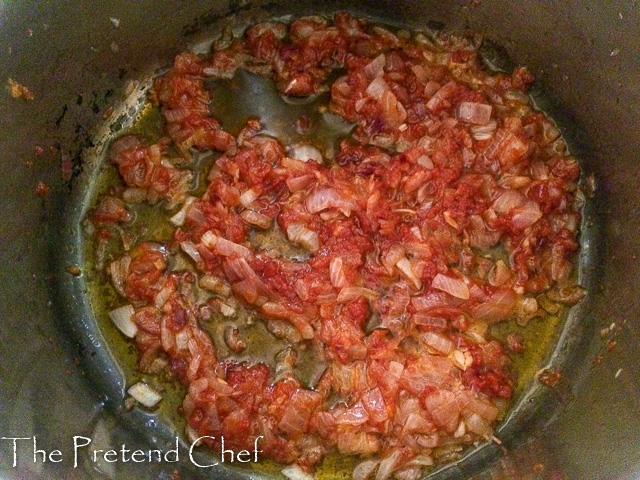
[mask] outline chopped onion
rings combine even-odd
[[[128,203],[140,203],[146,200],[147,196],[147,191],[143,189],[139,188],[127,188],[122,195],[123,200]]]
[[[445,292],[457,298],[468,300],[470,297],[469,289],[465,282],[462,279],[449,277],[439,273],[434,278],[432,282],[432,287]]]
[[[138,330],[137,326],[133,320],[133,316],[135,311],[132,305],[125,305],[109,312],[109,316],[118,329],[126,336],[130,338],[134,338]]]
[[[335,189],[331,188],[325,188],[315,192],[307,197],[305,204],[307,209],[311,213],[316,213],[331,208],[335,208],[339,209],[347,216],[349,216],[350,212],[358,207],[353,200],[347,199],[343,199]]]
[[[345,287],[341,289],[338,295],[337,300],[338,303],[344,303],[362,297],[372,300],[379,298],[379,293],[364,287]]]
[[[210,230],[204,233],[201,238],[201,243],[206,247],[211,249],[214,248],[218,240],[218,237]]]
[[[512,220],[514,228],[519,229],[524,229],[536,223],[543,215],[537,203],[532,201],[529,201],[513,213]]]
[[[434,164],[432,160],[429,156],[425,155],[422,155],[417,159],[417,163],[423,167],[428,170],[432,170],[434,168]]]
[[[331,260],[329,269],[330,279],[333,286],[337,288],[341,288],[345,286],[347,282],[343,266],[343,261],[341,257],[336,257]]]
[[[307,228],[301,224],[290,224],[287,228],[286,232],[288,238],[291,242],[298,243],[312,252],[316,252],[319,248],[319,238],[317,232],[314,231]]]
[[[420,480],[422,477],[422,468],[415,466],[413,467],[404,467],[394,473],[394,478],[398,480]]]
[[[302,470],[297,464],[293,464],[284,468],[281,472],[287,479],[292,480],[315,480],[315,476],[307,473]]]
[[[504,213],[508,212],[525,204],[528,200],[526,196],[517,190],[507,189],[493,202],[492,207],[497,213]]]
[[[231,317],[235,315],[236,311],[233,307],[223,302],[220,306],[220,310],[223,316],[227,317]]]
[[[426,332],[422,333],[420,338],[424,341],[424,343],[436,351],[442,354],[447,355],[451,353],[455,348],[454,343],[446,336],[440,333],[431,331]]]
[[[493,106],[485,104],[472,102],[461,102],[456,110],[456,117],[460,120],[468,123],[472,123],[478,125],[487,125],[491,119],[492,107]]]
[[[248,248],[236,243],[230,241],[222,237],[217,236],[210,230],[202,234],[201,241],[208,249],[214,249],[220,255],[229,257],[235,254],[243,258],[248,258],[251,256],[251,252]]]
[[[384,53],[382,53],[373,60],[363,68],[363,72],[367,80],[371,81],[380,76],[384,73],[384,68],[386,61]]]
[[[464,421],[468,429],[472,432],[482,436],[487,436],[492,434],[492,429],[489,423],[481,416],[474,412],[470,412],[464,415]]]
[[[369,459],[371,460],[366,460],[358,464],[354,469],[352,473],[352,480],[367,480],[373,473],[380,462],[380,460],[374,459]]]
[[[512,311],[516,301],[516,296],[512,288],[500,288],[487,299],[474,307],[470,311],[471,315],[477,319],[492,324],[504,320]]]
[[[505,263],[503,260],[498,260],[494,266],[490,270],[488,275],[488,279],[489,283],[493,286],[501,286],[507,282],[512,276],[511,270]]]
[[[429,100],[426,105],[427,108],[432,111],[436,110],[447,100],[449,96],[453,94],[457,87],[456,81],[450,81],[443,86],[433,94],[433,96]]]
[[[258,227],[264,229],[268,229],[271,225],[272,219],[265,215],[260,213],[253,210],[248,209],[243,211],[240,215],[246,222],[250,224]]]
[[[369,85],[366,90],[366,94],[371,98],[377,101],[379,101],[382,97],[385,92],[389,91],[389,87],[382,77],[378,77],[373,80]]]
[[[231,288],[226,282],[219,278],[209,274],[201,277],[199,281],[199,286],[222,296],[227,297],[231,294]]]
[[[490,139],[494,134],[496,130],[497,126],[496,120],[490,120],[486,125],[478,126],[474,126],[469,129],[473,138],[478,141],[482,141]]]
[[[181,249],[191,258],[197,263],[201,261],[201,257],[199,252],[194,244],[190,241],[185,241],[180,243]]]
[[[378,471],[375,478],[377,480],[385,480],[390,477],[393,472],[399,467],[398,462],[402,455],[402,450],[396,449],[388,456],[381,460]]]
[[[244,192],[240,195],[240,202],[245,208],[249,208],[254,201],[259,197],[259,193],[258,193],[254,190],[250,188]]]
[[[185,221],[187,216],[187,212],[190,206],[197,198],[190,196],[185,199],[185,202],[181,209],[174,215],[170,219],[171,223],[176,226],[182,226]]]
[[[126,255],[121,258],[112,262],[109,266],[109,271],[112,278],[113,285],[121,296],[126,297],[125,286],[125,281],[127,277],[129,267],[131,263],[131,257]]]
[[[465,409],[473,412],[483,417],[486,421],[491,422],[496,419],[499,412],[498,408],[488,401],[477,398],[473,393],[466,391],[464,396],[467,397],[461,400],[464,405]]]
[[[323,158],[322,154],[319,149],[311,145],[307,144],[299,144],[289,147],[288,153],[291,158],[305,162],[311,160],[321,164],[323,163]]]
[[[138,382],[132,386],[128,389],[128,393],[137,401],[143,405],[149,408],[153,407],[159,403],[163,396],[144,382]]]
[[[416,288],[416,289],[420,289],[422,287],[422,283],[418,277],[414,273],[411,267],[409,260],[405,256],[396,263],[396,266],[408,279],[412,281]]]
[[[309,174],[303,175],[298,177],[290,178],[286,181],[287,186],[291,192],[296,192],[305,188],[312,183],[315,178],[314,175]]]
[[[448,324],[446,319],[444,318],[431,315],[420,312],[416,312],[418,313],[413,314],[411,318],[413,323],[418,326],[431,330],[445,330]]]

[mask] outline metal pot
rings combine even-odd
[[[432,478],[589,478],[637,478],[640,473],[640,364],[637,360],[640,305],[635,290],[640,271],[636,256],[640,242],[634,223],[640,212],[638,177],[640,101],[637,30],[640,14],[633,1],[516,3],[485,0],[479,2],[391,1],[323,2],[321,6],[309,1],[152,2],[11,2],[0,7],[0,80],[14,79],[32,89],[36,99],[28,101],[0,94],[0,179],[3,215],[0,225],[0,293],[0,438],[0,477],[5,478],[169,478],[177,470],[185,478],[246,478],[248,471],[221,466],[211,469],[196,467],[182,451],[180,462],[104,462],[82,454],[74,459],[74,445],[91,438],[93,448],[173,448],[176,434],[150,414],[127,415],[122,409],[123,379],[91,317],[81,278],[73,268],[79,256],[74,243],[78,225],[71,222],[83,206],[82,187],[96,166],[79,154],[96,142],[95,130],[110,107],[119,104],[129,80],[147,78],[189,45],[211,36],[221,25],[219,19],[230,12],[247,21],[287,13],[302,14],[346,9],[388,22],[418,27],[434,20],[452,29],[486,32],[516,63],[527,65],[547,91],[548,104],[543,105],[570,130],[586,177],[594,176],[596,188],[584,223],[582,275],[588,282],[589,300],[575,312],[549,361],[562,367],[564,378],[560,390],[540,392],[513,425],[503,451],[495,446],[477,450],[471,456],[434,474]],[[35,194],[40,180],[51,189],[44,197]]]

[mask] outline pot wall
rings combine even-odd
[[[91,383],[91,349],[103,348],[99,339],[76,338],[69,328],[68,307],[73,298],[61,298],[59,285],[79,281],[63,270],[69,232],[61,227],[63,213],[69,210],[75,183],[62,183],[60,161],[70,159],[77,169],[83,168],[75,156],[108,107],[120,100],[128,79],[143,78],[167,63],[194,38],[206,35],[217,14],[230,10],[242,10],[259,2],[144,1],[138,2],[6,2],[0,6],[0,82],[5,83],[9,77],[29,87],[36,94],[33,101],[10,98],[6,91],[0,92],[0,184],[2,215],[0,222],[0,428],[0,437],[37,437],[39,448],[70,450],[73,435],[86,435],[112,445],[135,441],[145,443],[101,407],[113,400],[102,396],[100,389]],[[557,397],[549,408],[559,406],[563,413],[547,427],[536,422],[522,427],[536,440],[517,448],[504,462],[487,466],[480,478],[493,478],[512,465],[546,464],[545,475],[555,470],[573,478],[637,478],[640,467],[640,402],[638,348],[640,343],[638,283],[640,268],[636,257],[640,244],[636,225],[640,213],[638,128],[640,124],[640,45],[636,39],[640,13],[632,1],[592,2],[507,2],[483,0],[476,6],[464,1],[349,2],[350,9],[418,27],[429,19],[444,22],[447,26],[487,32],[507,49],[515,61],[526,65],[543,82],[572,125],[577,126],[584,172],[595,176],[597,188],[588,220],[598,225],[600,234],[587,238],[587,248],[597,250],[599,262],[584,267],[596,281],[590,285],[591,304],[584,316],[579,358],[567,363],[570,396]],[[144,471],[131,464],[73,466],[71,457],[60,464],[31,462],[32,446],[19,441],[18,467],[11,467],[10,441],[0,440],[0,478],[101,478],[102,473],[117,478],[168,478],[174,468],[170,465],[144,465]],[[312,2],[276,2],[275,11],[305,12]],[[52,191],[42,199],[34,194],[37,182],[44,181]],[[603,340],[598,332],[613,323],[621,330]],[[618,342],[610,353],[606,347],[609,339]],[[36,156],[36,144],[45,148],[42,156]],[[598,354],[604,354],[601,363],[593,365]]]

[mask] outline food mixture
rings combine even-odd
[[[340,12],[331,19],[315,17],[253,25],[238,39],[227,30],[207,55],[179,54],[170,70],[156,79],[149,97],[165,119],[160,138],[126,134],[111,144],[108,158],[118,169],[122,181],[100,197],[87,217],[99,265],[122,298],[110,317],[139,350],[139,370],[146,373],[168,372],[187,388],[182,408],[189,440],[210,436],[202,442],[218,451],[217,439],[224,438],[226,448],[251,451],[258,435],[263,456],[282,463],[289,478],[305,478],[330,452],[360,457],[352,478],[417,479],[433,464],[451,459],[466,446],[493,438],[493,427],[507,410],[515,381],[508,354],[523,348],[516,333],[503,343],[490,336],[490,326],[514,317],[520,325],[583,298],[572,272],[580,214],[577,185],[580,170],[551,118],[536,110],[526,92],[533,78],[522,66],[507,74],[486,71],[478,57],[477,42],[472,38],[393,31]],[[225,131],[217,117],[208,84],[217,79],[233,79],[239,69],[272,79],[283,98],[314,98],[327,92],[321,111],[350,128],[332,150],[310,143],[287,145],[264,130],[260,118],[249,118],[239,131]],[[139,241],[132,228],[135,207],[142,202],[166,213],[163,242]],[[258,340],[244,335],[246,326],[258,322],[287,345],[269,362],[239,357]],[[129,393],[144,405],[153,407],[162,398],[151,386],[138,382]],[[304,355],[323,368],[311,380],[298,378],[295,367]],[[195,160],[215,150],[206,181],[193,173]],[[231,321],[220,338],[212,338],[207,331],[222,321]],[[294,127],[302,133],[314,127],[309,117],[301,116]]]

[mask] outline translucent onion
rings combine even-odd
[[[468,300],[470,297],[469,289],[465,282],[462,279],[449,277],[439,273],[434,278],[432,282],[432,287],[445,292],[457,298]]]
[[[132,386],[128,389],[128,393],[137,401],[146,407],[151,408],[158,404],[163,398],[161,394],[152,388],[144,382],[138,382]]]
[[[345,303],[359,298],[364,297],[370,300],[374,300],[379,298],[379,293],[373,290],[367,288],[361,287],[345,287],[341,289],[338,295],[337,300],[338,303]]]
[[[319,149],[311,145],[307,144],[298,144],[290,147],[288,151],[289,157],[305,162],[311,160],[321,164],[323,163],[323,158],[322,154]]]
[[[402,454],[402,450],[396,449],[388,456],[381,460],[375,479],[378,480],[384,480],[388,479],[395,470],[399,467],[398,463],[401,458]]]
[[[257,227],[264,229],[268,229],[271,225],[272,219],[265,215],[260,213],[253,210],[248,209],[243,211],[240,215],[246,222]]]
[[[109,312],[109,317],[120,331],[126,336],[130,338],[134,338],[138,330],[138,328],[133,319],[135,311],[132,305],[125,305]]]
[[[337,288],[341,288],[346,286],[347,280],[344,271],[342,258],[336,257],[331,260],[329,268],[330,279],[333,286]]]
[[[288,238],[291,242],[298,243],[312,252],[316,252],[320,247],[318,233],[307,228],[302,224],[290,224],[287,228],[286,232]]]
[[[456,109],[456,117],[462,121],[478,125],[487,125],[491,119],[492,107],[491,105],[473,102],[461,102]]]
[[[314,480],[315,478],[314,476],[305,472],[297,464],[293,464],[288,466],[281,470],[281,472],[287,479],[292,480]]]
[[[373,60],[363,68],[363,72],[367,80],[371,81],[380,76],[384,73],[384,68],[386,61],[384,53],[382,53]]]
[[[366,480],[371,477],[371,476],[380,462],[380,460],[374,459],[369,459],[371,460],[366,460],[358,464],[354,469],[352,473],[352,480]]]
[[[254,201],[259,197],[259,193],[254,190],[250,188],[242,193],[240,196],[240,202],[245,208],[249,208]]]
[[[446,336],[440,333],[432,331],[429,331],[422,333],[420,337],[425,344],[434,350],[444,355],[450,354],[455,348],[454,343]]]

